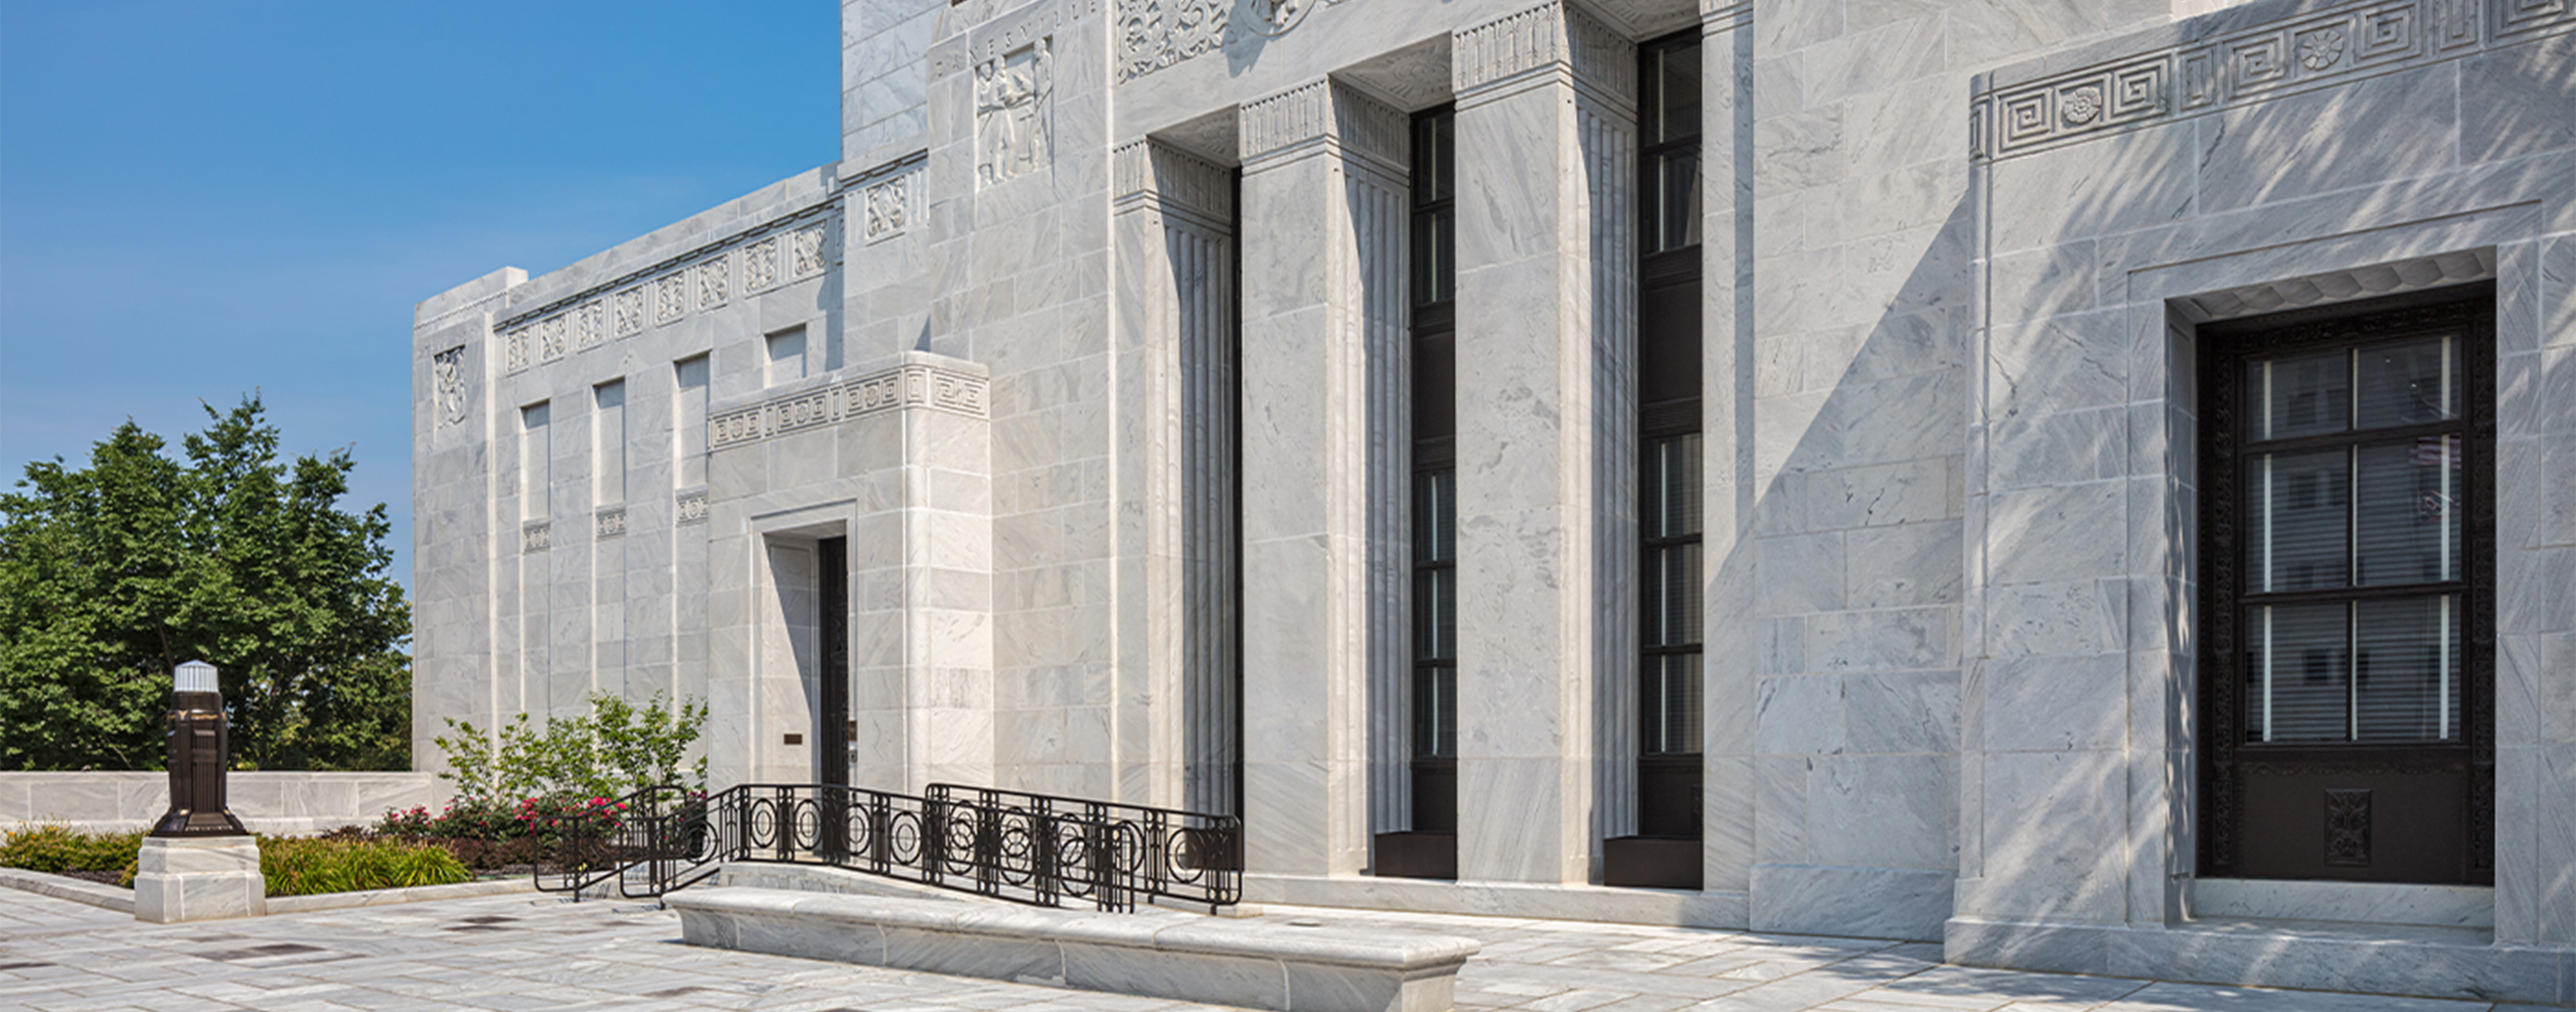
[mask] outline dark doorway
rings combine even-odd
[[[818,653],[820,657],[816,738],[817,783],[845,786],[849,785],[850,741],[856,727],[850,717],[849,620],[847,538],[833,537],[818,540],[816,556]],[[844,792],[818,791],[817,829],[818,852],[835,859],[847,853],[849,806]]]
[[[2494,287],[2481,285],[2200,327],[2204,726],[2202,875],[2220,877],[2480,884],[2493,882]]]
[[[817,544],[817,582],[819,654],[821,659],[817,714],[817,782],[838,785],[849,784],[850,740],[854,727],[850,717],[849,620],[847,538],[821,538]]]

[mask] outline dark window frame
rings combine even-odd
[[[2198,621],[2204,631],[2198,646],[2201,735],[2196,743],[2202,812],[2198,867],[2204,877],[2237,874],[2245,813],[2241,778],[2249,773],[2308,772],[2371,773],[2455,768],[2466,773],[2467,882],[2492,881],[2494,848],[2495,600],[2497,545],[2494,453],[2497,411],[2494,283],[2482,283],[2203,325],[2195,331],[2198,372]],[[2244,465],[2258,450],[2276,452],[2308,445],[2363,445],[2448,429],[2450,423],[2253,442],[2242,376],[2247,360],[2338,348],[2359,348],[2457,330],[2464,406],[2461,569],[2459,581],[2256,594],[2244,590],[2253,576],[2244,556],[2251,543]],[[2419,596],[2450,588],[2460,593],[2461,732],[2458,741],[2246,741],[2251,720],[2247,606]]]

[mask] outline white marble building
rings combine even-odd
[[[844,0],[843,158],[539,278],[507,268],[422,302],[415,322],[417,755],[446,719],[568,711],[593,691],[706,697],[719,782],[975,783],[1244,814],[1250,898],[1942,940],[1959,963],[2576,1003],[2576,5],[2563,0],[1158,0]]]

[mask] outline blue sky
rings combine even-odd
[[[14,486],[28,462],[61,456],[75,463],[127,417],[172,442],[205,424],[200,401],[224,410],[257,389],[292,454],[350,447],[357,462],[350,508],[387,502],[394,517],[395,577],[410,585],[409,323],[415,302],[508,264],[541,273],[838,156],[838,5],[831,0],[418,2],[0,0],[0,469]]]

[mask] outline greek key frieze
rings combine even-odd
[[[1986,92],[1973,100],[1971,152],[1979,160],[1996,160],[2097,137],[2457,57],[2516,42],[2527,36],[2576,30],[2576,3],[2569,0],[2359,0],[2332,8]]]

